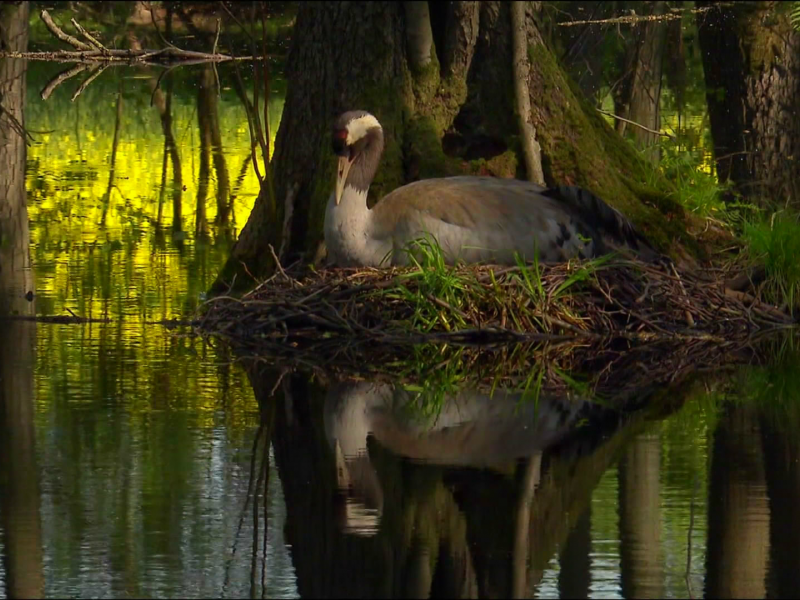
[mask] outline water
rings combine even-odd
[[[202,154],[197,113],[203,68],[179,68],[163,91],[172,94],[173,131],[179,148],[182,187],[174,190],[172,164],[162,185],[164,143],[158,109],[150,105],[155,72],[111,68],[72,103],[74,85],[65,84],[43,102],[38,93],[62,66],[33,62],[27,66],[25,121],[34,138],[28,150],[23,189],[28,201],[30,270],[18,269],[20,244],[0,248],[0,308],[19,314],[62,316],[71,313],[94,320],[84,325],[0,320],[0,596],[109,597],[535,596],[540,597],[796,597],[800,480],[793,350],[765,368],[741,368],[694,379],[668,391],[662,410],[631,413],[559,397],[542,397],[537,405],[501,391],[491,398],[470,387],[420,413],[427,400],[388,384],[348,386],[237,359],[228,349],[152,322],[186,316],[198,307],[249,214],[258,190],[243,111],[224,69],[217,111],[232,200],[218,193],[223,172],[212,166],[206,193],[198,188]],[[0,166],[0,188],[13,196],[13,151]],[[279,77],[270,110],[275,133],[282,100]],[[114,131],[119,130],[113,179],[110,166]]]

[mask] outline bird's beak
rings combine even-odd
[[[337,176],[335,194],[335,202],[338,207],[342,197],[349,170],[352,164],[352,163],[346,155],[339,158],[337,172]]]

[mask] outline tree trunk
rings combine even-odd
[[[288,90],[272,163],[277,201],[273,207],[265,192],[260,197],[213,291],[227,290],[234,277],[240,284],[249,280],[242,263],[259,278],[273,268],[267,244],[280,245],[286,196],[296,188],[289,229],[288,255],[312,257],[320,246],[326,204],[333,187],[336,160],[329,146],[332,121],[344,110],[364,109],[374,113],[384,127],[386,149],[370,193],[370,204],[397,187],[417,179],[456,174],[489,174],[507,177],[523,176],[514,88],[510,2],[428,3],[431,36],[427,35],[422,8],[414,3],[362,2],[302,3],[298,10],[293,42],[286,64]],[[662,194],[643,190],[644,166],[635,153],[614,133],[571,83],[542,39],[537,24],[539,2],[527,2],[525,8],[525,25],[530,69],[528,90],[531,106],[529,119],[541,148],[543,173],[546,184],[574,184],[589,188],[632,218],[657,245],[667,247],[669,239],[685,238],[681,209]],[[663,212],[675,212],[669,223],[636,197],[640,191]]]
[[[702,51],[710,120],[719,181],[731,181],[738,193],[751,202],[800,205],[800,171],[796,165],[796,157],[800,155],[800,121],[796,117],[796,100],[800,93],[800,35],[791,27],[786,10],[774,2],[739,2],[723,6],[716,2],[697,2],[698,7],[714,8],[697,16],[699,40]]]
[[[40,497],[35,443],[34,414],[35,323],[20,321],[0,321],[0,508],[1,528],[4,534],[2,554],[6,596],[10,598],[38,598],[44,595],[43,559],[41,534]],[[30,263],[28,220],[25,183],[26,145],[24,122],[26,61],[0,58],[0,203],[0,317],[10,314],[33,315],[32,295],[34,285]],[[0,51],[23,51],[27,50],[29,2],[11,2],[0,5]]]
[[[645,127],[651,131],[630,124],[621,120],[616,121],[616,129],[621,135],[630,134],[640,149],[647,149],[646,156],[654,164],[658,163],[660,155],[658,148],[654,147],[659,138],[653,131],[660,131],[660,102],[663,58],[666,45],[667,21],[643,21],[635,24],[633,34],[629,41],[626,53],[622,79],[617,100],[617,115]],[[663,15],[666,11],[666,2],[657,2],[637,3],[639,9],[650,15]]]
[[[26,152],[26,134],[24,130],[25,82],[27,66],[25,61],[14,59],[0,59],[0,166],[0,251],[0,314],[30,314],[31,304],[25,298],[26,294],[33,291],[33,278],[30,264],[28,215],[25,182]],[[25,51],[27,47],[29,3],[4,3],[0,9],[0,50],[15,51]]]

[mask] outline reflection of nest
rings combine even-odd
[[[297,366],[306,365],[324,373],[394,381],[455,381],[512,386],[536,384],[554,391],[581,380],[587,391],[611,397],[627,396],[678,379],[690,369],[705,365],[719,367],[759,335],[791,323],[791,318],[775,308],[724,288],[722,282],[710,282],[670,266],[653,266],[618,259],[595,267],[569,264],[540,265],[540,285],[527,283],[536,272],[515,267],[461,266],[446,273],[463,284],[458,307],[431,293],[431,281],[412,269],[345,269],[324,271],[296,278],[282,271],[240,299],[223,296],[207,302],[196,325],[199,332],[228,340],[239,354]],[[419,309],[428,311],[427,332],[420,331]]]

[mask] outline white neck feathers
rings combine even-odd
[[[373,236],[372,218],[374,214],[367,206],[367,190],[360,190],[347,184],[344,189],[341,200],[337,207],[333,194],[329,199],[325,221],[325,238],[329,257],[339,267],[356,266],[380,266],[383,259],[391,249],[391,240],[377,239]]]

